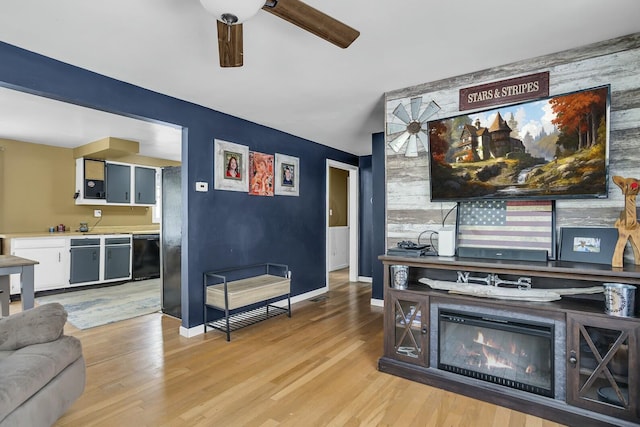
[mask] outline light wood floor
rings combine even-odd
[[[179,336],[180,321],[158,313],[82,331],[69,326],[65,332],[81,339],[87,364],[87,382],[85,392],[56,426],[389,426],[439,426],[554,427],[558,424],[379,372],[375,367],[382,352],[383,308],[370,306],[370,284],[349,282],[346,270],[331,274],[332,286],[327,298],[294,304],[292,318],[280,316],[235,332],[230,343],[226,343],[223,332],[215,331],[189,339]]]

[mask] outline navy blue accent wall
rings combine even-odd
[[[359,187],[359,217],[360,228],[359,231],[359,268],[358,275],[365,277],[372,277],[373,269],[372,257],[373,243],[373,208],[372,204],[373,196],[373,190],[372,181],[373,177],[372,170],[372,156],[362,156],[359,162],[359,176],[360,180]]]
[[[325,286],[326,196],[326,158],[357,166],[358,158],[350,154],[194,104],[116,80],[0,42],[0,85],[114,113],[177,125],[184,128],[182,169],[183,201],[182,279],[183,283],[182,326],[188,328],[203,324],[203,302],[202,275],[204,271],[269,261],[288,264],[292,272],[292,294],[297,295]],[[213,190],[213,164],[214,138],[248,146],[250,150],[273,154],[280,153],[300,158],[300,197],[277,196],[273,197],[250,196],[246,193]],[[210,191],[206,193],[195,192],[195,181],[210,182]],[[74,189],[61,189],[61,197],[70,197]]]
[[[378,256],[386,253],[385,224],[385,190],[385,142],[383,133],[377,133],[372,135],[372,173],[373,177],[372,181],[373,191],[373,245],[372,256],[373,272],[372,299],[384,299],[383,292],[384,287],[383,280],[383,266]]]

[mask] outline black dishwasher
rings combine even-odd
[[[133,280],[140,280],[160,277],[160,243],[159,234],[134,234],[133,239],[132,276]]]

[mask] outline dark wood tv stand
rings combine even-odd
[[[631,265],[617,270],[609,266],[556,261],[532,262],[449,257],[414,257],[380,256],[384,266],[384,299],[385,303],[384,336],[384,355],[378,361],[378,370],[569,425],[591,425],[640,426],[640,319],[636,317],[617,317],[604,314],[603,294],[585,296],[565,297],[560,301],[540,303],[517,301],[508,301],[460,295],[434,290],[418,282],[418,278],[425,277],[439,280],[456,281],[457,271],[464,271],[479,276],[491,273],[510,278],[525,276],[531,277],[533,288],[586,287],[608,282],[620,282],[640,286],[640,267]],[[556,351],[561,357],[563,390],[560,397],[546,397],[438,369],[438,364],[434,362],[438,340],[432,337],[434,318],[430,311],[443,304],[463,305],[483,310],[495,310],[516,315],[533,315],[558,321],[563,327],[566,344]],[[390,265],[409,266],[408,285],[405,290],[391,287]],[[405,321],[408,311],[421,313],[412,322]],[[622,393],[623,399],[609,396],[609,392]]]

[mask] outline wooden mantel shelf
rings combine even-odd
[[[534,262],[528,261],[513,261],[471,258],[430,256],[420,257],[405,257],[382,255],[378,258],[386,264],[392,264],[396,263],[415,267],[432,268],[442,270],[471,270],[479,272],[512,274],[517,275],[534,275],[540,277],[544,277],[603,282],[621,282],[640,285],[640,266],[634,265],[626,265],[622,268],[616,268],[602,264],[581,263],[565,261]]]

